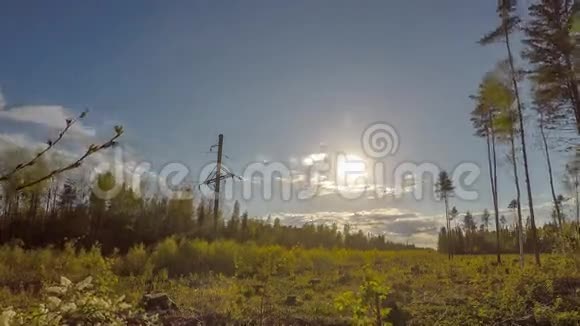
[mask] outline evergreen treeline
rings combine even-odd
[[[100,244],[105,254],[117,249],[123,252],[137,244],[151,245],[173,235],[210,240],[229,239],[245,242],[251,241],[260,244],[275,244],[288,247],[299,246],[307,248],[321,247],[328,248],[344,247],[354,249],[409,249],[415,246],[391,243],[382,236],[369,236],[360,231],[353,233],[348,225],[339,231],[337,224],[332,226],[307,224],[300,227],[282,226],[279,219],[269,220],[250,218],[247,212],[241,213],[237,201],[230,216],[224,216],[220,211],[216,224],[211,204],[204,200],[197,202],[191,199],[152,197],[143,199],[127,187],[123,187],[119,193],[110,200],[103,200],[95,195],[88,186],[82,186],[70,181],[61,186],[56,182],[45,182],[11,195],[9,187],[4,186],[4,196],[0,208],[0,243],[17,241],[28,247],[38,247],[50,245],[62,246],[66,241],[75,241],[82,246],[89,247],[96,243]],[[97,180],[101,189],[111,189],[115,182],[112,173],[103,173]]]
[[[451,255],[476,254],[495,254],[497,250],[497,239],[499,239],[499,247],[501,253],[519,254],[519,235],[517,223],[513,225],[507,225],[504,215],[500,220],[499,237],[495,229],[489,229],[489,214],[486,209],[482,216],[482,223],[478,227],[470,211],[465,214],[462,226],[456,225],[448,230],[445,226],[441,228],[438,235],[438,251],[444,253]],[[539,251],[543,253],[552,253],[556,248],[562,236],[562,232],[556,222],[549,223],[537,228]],[[533,239],[529,218],[523,229],[523,252],[529,254],[534,254]]]

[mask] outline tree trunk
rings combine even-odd
[[[493,174],[492,181],[492,192],[494,208],[494,212],[496,225],[496,250],[497,260],[498,264],[501,264],[501,257],[500,234],[499,211],[498,199],[497,192],[498,194],[497,185],[497,164],[495,142],[495,133],[493,123],[493,118],[490,112],[490,126],[492,149],[493,169],[491,173]]]
[[[447,244],[447,248],[446,248],[448,255],[448,259],[451,260],[451,254],[450,235],[450,229],[449,231],[450,226],[450,222],[448,218],[446,218],[446,235],[445,233]]]
[[[562,227],[562,220],[561,213],[558,200],[555,191],[553,179],[553,174],[549,149],[543,125],[543,121],[540,121],[540,130],[546,156],[547,166],[548,166],[549,180],[551,192],[552,197],[556,213],[558,223],[560,230]]]
[[[445,195],[444,199],[445,207],[445,211],[446,223],[448,226],[448,232],[447,230],[448,238],[448,259],[451,260],[452,256],[453,248],[452,244],[451,235],[449,231],[450,225],[449,217],[448,212],[448,199],[446,195]]]
[[[537,242],[537,229],[536,229],[532,194],[530,180],[527,153],[525,139],[525,132],[523,118],[522,108],[514,66],[512,53],[510,44],[509,33],[507,24],[508,14],[504,8],[503,19],[503,23],[506,49],[507,49],[512,81],[517,104],[519,123],[520,138],[522,146],[522,151],[527,192],[530,216],[530,221],[532,232],[532,243],[536,262],[538,266],[541,265],[539,250]]]
[[[516,156],[515,147],[515,135],[514,130],[512,125],[510,132],[511,133],[510,138],[512,158],[513,167],[515,184],[516,190],[517,212],[518,235],[519,251],[520,256],[519,259],[520,266],[523,270],[524,266],[524,257],[523,240],[524,242],[523,233],[523,225],[521,209],[521,192],[519,182],[519,177],[518,173]]]
[[[578,174],[576,171],[575,180],[575,194],[576,214],[576,220],[577,226],[579,229],[580,231],[580,205],[579,186]]]
[[[572,107],[574,111],[577,130],[577,133],[580,134],[580,96],[578,88],[578,84],[576,80],[575,70],[570,57],[566,55],[565,57],[566,67],[570,76],[568,80],[568,88],[570,95],[570,99],[572,103]]]

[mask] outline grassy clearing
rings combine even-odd
[[[367,324],[376,321],[376,304],[367,297],[380,298],[381,321],[401,325],[425,325],[492,324],[497,323],[573,325],[580,321],[580,261],[577,256],[543,255],[544,266],[533,266],[533,257],[528,255],[525,270],[519,270],[517,255],[505,255],[503,265],[496,265],[494,256],[458,256],[450,263],[446,256],[432,251],[406,251],[394,252],[335,249],[286,249],[276,246],[259,246],[228,241],[209,242],[193,240],[176,240],[171,237],[150,250],[140,246],[133,247],[126,256],[102,257],[98,248],[89,251],[75,250],[71,245],[63,250],[47,249],[28,251],[15,247],[0,247],[0,306],[26,310],[47,299],[41,285],[57,282],[62,274],[76,282],[90,275],[98,286],[116,295],[125,295],[128,303],[137,304],[142,295],[149,292],[167,292],[181,308],[180,315],[184,318],[194,318],[211,323],[253,323],[261,321],[268,324]]]

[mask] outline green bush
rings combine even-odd
[[[45,288],[46,296],[42,303],[35,307],[22,310],[14,309],[10,307],[3,310],[0,316],[0,325],[5,326],[19,325],[34,326],[79,325],[126,325],[130,323],[142,325],[158,325],[158,319],[156,315],[147,315],[136,310],[129,304],[124,301],[124,296],[111,299],[111,294],[93,286],[91,276],[76,284],[62,276],[59,284]]]
[[[153,266],[150,260],[150,257],[144,245],[140,244],[129,249],[129,250],[125,257],[119,259],[116,267],[116,271],[119,275],[126,276],[136,276],[151,275]]]

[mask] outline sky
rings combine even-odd
[[[0,5],[0,141],[31,147],[56,134],[66,118],[90,109],[88,117],[69,134],[62,150],[72,156],[86,144],[107,138],[115,124],[123,125],[125,133],[120,142],[131,167],[142,162],[152,163],[151,174],[157,176],[168,163],[180,163],[191,169],[189,179],[195,186],[205,179],[199,172],[215,160],[215,153],[207,153],[221,132],[224,136],[224,164],[240,177],[252,163],[281,163],[293,174],[278,181],[297,185],[310,178],[307,172],[322,157],[340,172],[352,172],[353,167],[337,168],[336,158],[340,153],[362,161],[367,178],[374,163],[383,162],[388,177],[402,163],[429,163],[450,171],[466,161],[479,165],[481,174],[469,188],[478,192],[477,200],[452,199],[460,212],[491,209],[485,142],[473,136],[469,115],[474,103],[468,97],[475,92],[483,75],[505,56],[503,46],[480,47],[475,41],[497,24],[494,1],[459,0],[357,1],[56,1],[31,3],[1,0]],[[328,176],[316,181],[319,191],[313,198],[284,200],[276,190],[270,200],[257,192],[245,199],[241,191],[246,183],[256,190],[260,181],[252,177],[230,182],[235,194],[223,203],[226,211],[237,198],[250,215],[279,217],[285,223],[298,225],[306,222],[348,224],[373,233],[385,233],[389,239],[433,247],[438,228],[443,224],[443,204],[430,196],[418,201],[410,196],[378,198],[366,193],[356,200],[337,195],[337,180]],[[532,185],[540,222],[547,219],[550,202],[544,159],[535,135],[529,135]],[[381,121],[395,128],[398,145],[397,152],[377,160],[368,156],[360,142],[364,129]],[[514,187],[504,147],[500,151],[500,207],[506,207],[514,196]],[[554,152],[557,180],[561,178],[565,156]],[[509,221],[512,213],[503,209]],[[357,187],[346,186],[347,193]]]

